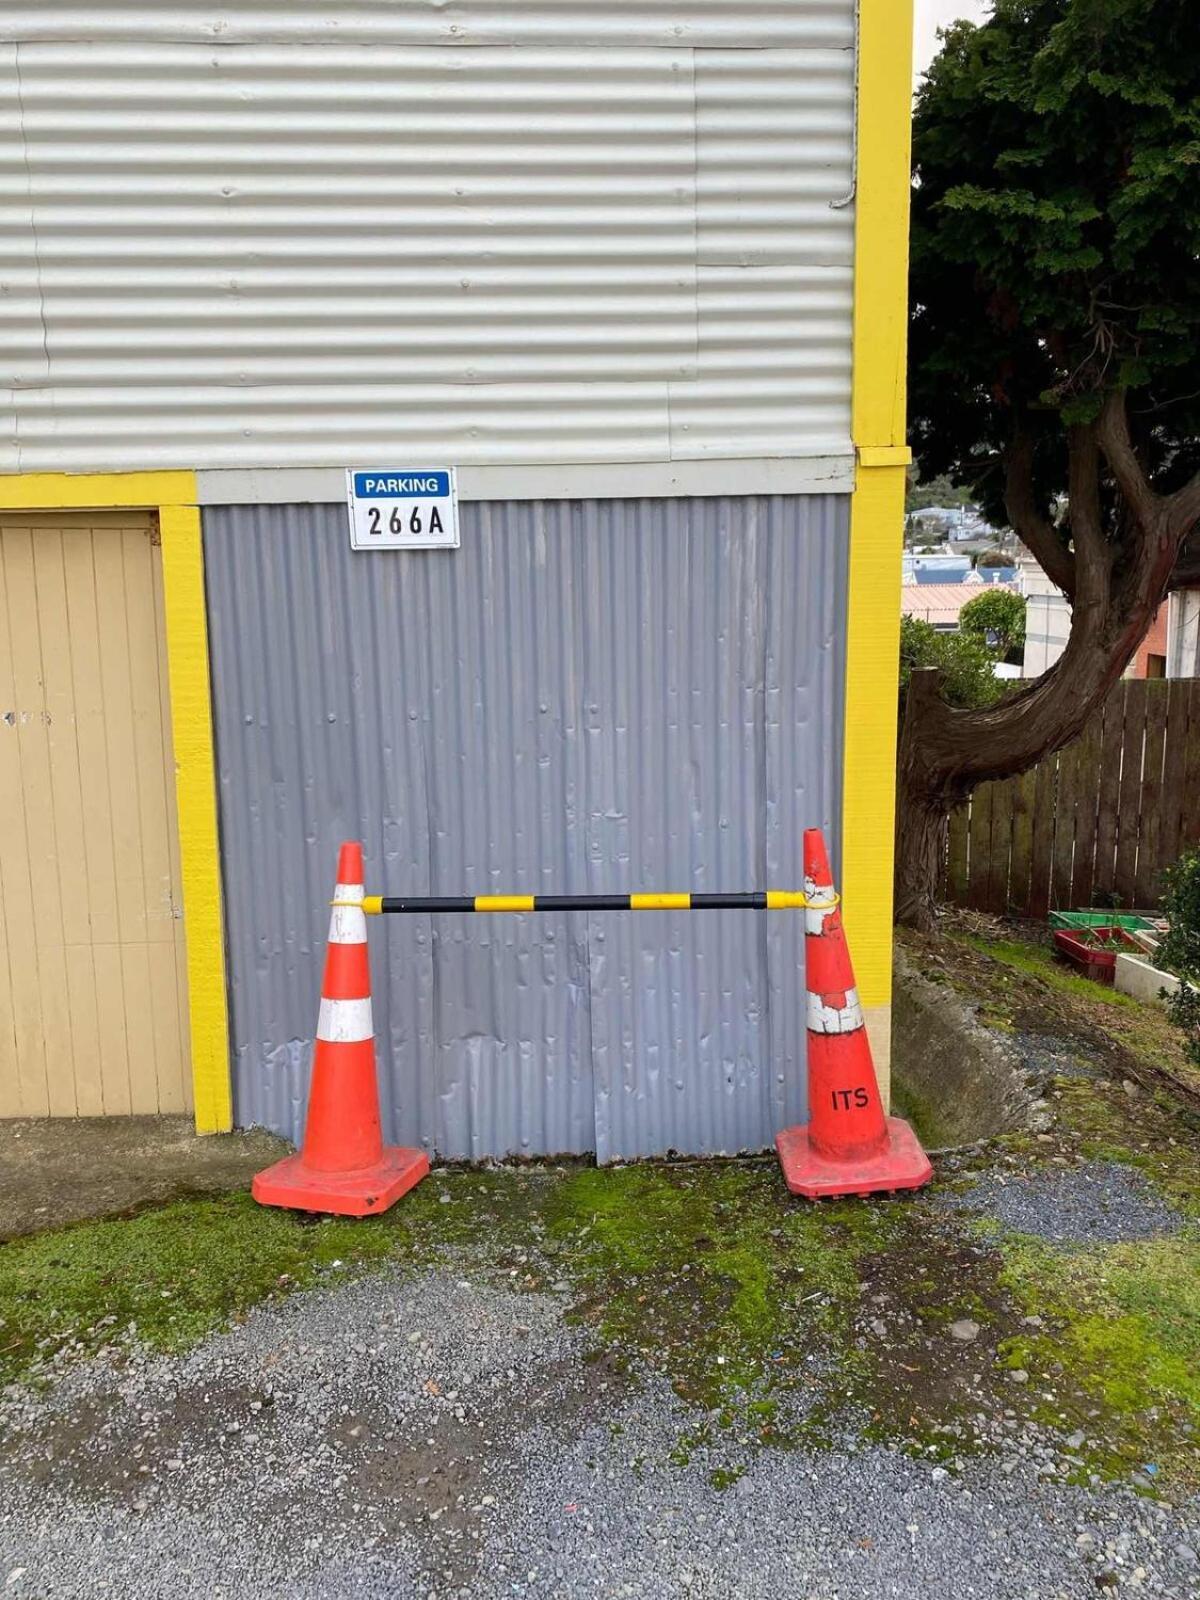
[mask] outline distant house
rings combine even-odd
[[[978,582],[938,583],[919,583],[903,585],[901,593],[901,614],[927,622],[940,632],[956,632],[959,627],[959,617],[963,606],[980,595],[981,587]]]
[[[1128,679],[1200,677],[1200,589],[1188,589],[1174,592],[1161,606],[1124,674]],[[1045,592],[1027,593],[1024,677],[1038,677],[1062,656],[1069,636],[1072,610],[1065,596],[1047,583]]]
[[[1166,642],[1167,676],[1173,678],[1200,677],[1200,589],[1193,588],[1174,591],[1167,600],[1168,618]]]
[[[921,555],[913,558],[912,581],[919,585],[951,585],[978,581],[970,576],[972,572],[971,563],[966,556],[934,555]]]

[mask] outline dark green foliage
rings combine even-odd
[[[1066,486],[1065,423],[1094,418],[1105,391],[1128,388],[1130,424],[1144,470],[1160,493],[1177,488],[1200,467],[1200,28],[1194,0],[997,0],[994,16],[980,28],[962,22],[952,27],[919,95],[915,120],[911,356],[912,442],[926,472],[973,485],[993,519],[1005,521],[1001,457],[1018,421],[1035,442],[1035,497],[1047,515]]]
[[[927,482],[911,478],[907,487],[905,509],[907,514],[932,507],[964,507],[970,503],[970,491],[955,484],[945,475],[934,477]]]
[[[942,672],[941,692],[950,705],[965,707],[981,707],[993,704],[1001,695],[1004,686],[994,673],[995,654],[980,637],[967,633],[941,633],[925,621],[905,616],[901,620],[901,695],[903,699],[912,671],[924,668],[940,668]]]
[[[1166,884],[1163,900],[1164,912],[1170,923],[1170,931],[1159,947],[1160,963],[1179,976],[1200,984],[1200,849],[1194,848],[1185,852],[1165,874]]]
[[[1200,986],[1200,848],[1186,852],[1167,873],[1164,909],[1170,923],[1169,932],[1160,945],[1157,958],[1158,964],[1182,979],[1180,989],[1167,999],[1167,1009],[1172,1019],[1185,1035],[1187,1051],[1192,1060],[1200,1064],[1200,994],[1194,986]]]
[[[1026,603],[1024,597],[1007,589],[991,587],[967,603],[960,613],[960,629],[963,634],[977,639],[1002,659],[1023,650],[1026,630]]]

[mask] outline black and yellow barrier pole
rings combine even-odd
[[[366,914],[396,914],[603,911],[701,911],[749,910],[760,911],[804,909],[831,910],[838,902],[838,895],[826,890],[811,898],[804,891],[769,890],[754,892],[721,894],[644,892],[619,895],[528,895],[506,894],[451,897],[411,897],[365,896],[359,905]]]

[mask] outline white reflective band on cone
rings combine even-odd
[[[852,988],[846,991],[845,1007],[837,1008],[824,1004],[822,996],[809,992],[806,997],[807,1027],[810,1032],[825,1034],[844,1034],[854,1032],[866,1024],[856,989]]]
[[[335,888],[329,933],[329,942],[337,944],[352,944],[365,943],[367,939],[366,919],[360,904],[365,892],[363,884],[348,885],[339,883]],[[355,904],[346,905],[335,903],[348,900]]]
[[[322,998],[320,1004],[317,1039],[329,1043],[344,1043],[370,1040],[373,1036],[372,1000],[368,997],[355,999],[334,999]]]

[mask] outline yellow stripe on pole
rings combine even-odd
[[[526,912],[534,910],[534,895],[481,895],[474,898],[474,908],[476,912]]]
[[[630,905],[632,910],[686,910],[690,908],[691,898],[690,893],[635,893],[630,895]]]
[[[803,909],[807,904],[807,896],[801,891],[767,890],[766,897],[768,910]]]

